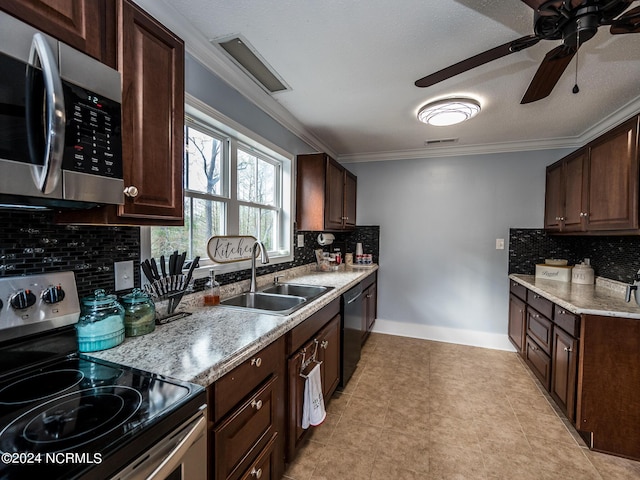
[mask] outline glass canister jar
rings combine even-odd
[[[97,289],[92,296],[84,297],[81,302],[81,316],[76,325],[79,352],[90,352],[108,349],[116,346],[123,342],[125,336],[124,317],[124,308],[118,303],[116,295],[107,295],[104,289]]]
[[[143,335],[154,331],[155,327],[155,315],[156,317],[155,305],[151,297],[141,290],[136,288],[130,293],[121,297],[121,302],[124,307],[125,313],[124,323],[125,325],[125,336],[130,337]]]

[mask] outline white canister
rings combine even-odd
[[[594,284],[594,271],[592,267],[583,263],[574,266],[572,272],[572,283],[581,284]]]

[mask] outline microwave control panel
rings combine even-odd
[[[121,132],[121,105],[117,102],[96,94],[81,87],[63,81],[65,93],[66,113],[65,148],[63,162],[63,169],[81,173],[123,179]]]

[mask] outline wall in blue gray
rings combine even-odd
[[[358,177],[358,223],[380,225],[380,257],[378,315],[379,323],[387,332],[464,343],[506,346],[507,308],[508,239],[510,227],[539,228],[543,225],[545,166],[569,153],[565,150],[544,151],[346,164]],[[495,250],[496,238],[505,239],[505,250]]]

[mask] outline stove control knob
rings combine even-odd
[[[31,290],[25,289],[26,290],[21,290],[14,294],[10,299],[10,304],[14,309],[19,310],[25,309],[35,304],[37,299]]]
[[[45,303],[49,304],[53,304],[57,303],[61,301],[65,298],[65,293],[60,284],[56,286],[49,286],[42,294],[42,298]]]

